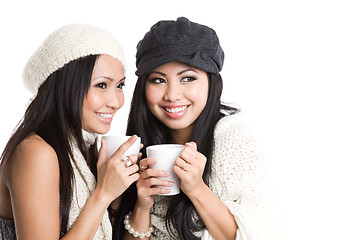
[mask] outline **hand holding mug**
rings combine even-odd
[[[203,154],[197,151],[197,146],[195,142],[185,143],[185,148],[181,153],[180,157],[176,159],[174,168],[174,172],[176,173],[179,178],[181,182],[181,188],[183,192],[189,196],[198,191],[195,190],[200,188],[206,186],[202,178],[206,163],[207,159]]]
[[[164,195],[172,193],[170,188],[175,184],[173,182],[163,178],[170,177],[170,173],[168,171],[160,169],[154,169],[152,166],[156,164],[157,160],[153,158],[146,158],[141,160],[139,164],[140,166],[140,177],[137,183],[137,191],[138,193],[137,206],[149,210],[153,206],[154,202],[154,195]]]
[[[176,159],[179,157],[185,146],[177,144],[161,144],[157,145],[150,146],[146,148],[147,153],[147,157],[156,159],[156,163],[148,166],[152,169],[158,169],[163,170],[169,173],[169,176],[161,178],[175,183],[170,187],[171,191],[169,193],[159,194],[162,195],[174,195],[180,193],[180,181],[178,177],[173,170],[175,163]]]
[[[109,159],[107,156],[107,143],[103,138],[101,141],[101,147],[99,153],[99,157],[97,165],[98,173],[98,183],[96,188],[102,192],[102,196],[110,202],[119,196],[134,182],[139,179],[139,175],[137,172],[139,169],[138,165],[136,164],[138,156],[137,154],[132,154],[128,156],[126,161],[123,159],[127,150],[137,141],[138,141],[136,136],[132,136],[117,149],[114,154],[113,153]],[[125,162],[131,162],[129,164]]]

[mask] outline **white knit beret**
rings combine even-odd
[[[73,24],[71,25],[67,25],[60,28],[48,36],[42,44],[30,58],[24,69],[23,77],[26,88],[34,94],[36,94],[40,86],[52,73],[61,68],[66,64],[73,60],[90,55],[101,54],[107,54],[119,60],[123,65],[125,72],[125,60],[122,48],[116,39],[109,33],[100,29],[91,26],[79,24]]]

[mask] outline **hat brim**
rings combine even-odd
[[[211,73],[219,73],[219,69],[215,62],[210,58],[199,52],[194,53],[196,54],[188,55],[168,52],[164,54],[159,54],[155,57],[153,53],[149,59],[143,58],[141,63],[138,66],[138,70],[134,73],[138,76],[149,73],[153,70],[162,65],[172,62],[178,62],[183,63],[192,67]],[[210,60],[211,64],[208,64]]]

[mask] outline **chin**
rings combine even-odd
[[[103,135],[109,132],[110,128],[111,127],[108,127],[104,128],[94,128],[92,131],[92,132]]]
[[[180,130],[188,128],[191,124],[187,124],[171,123],[167,123],[169,124],[165,124],[169,129],[174,130]]]
[[[106,130],[97,132],[99,134],[103,135],[109,132],[109,129]]]

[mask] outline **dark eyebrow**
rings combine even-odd
[[[181,70],[178,74],[177,72],[177,75],[181,75],[186,72],[191,71],[197,73],[198,73],[195,69],[189,68],[190,69],[186,69],[182,71]],[[166,75],[165,73],[157,71],[153,71],[148,75],[155,73],[165,77]]]
[[[104,76],[100,76],[95,79],[104,78],[110,81],[114,81],[114,79],[109,77]],[[121,79],[119,80],[122,81],[123,81],[127,78],[125,77]]]
[[[155,73],[163,76],[166,76],[166,74],[161,72],[155,71],[153,71],[148,74],[150,75]]]
[[[195,69],[189,68],[190,69],[186,69],[178,73],[177,75],[180,75],[186,72],[191,71],[197,73],[198,73]]]

